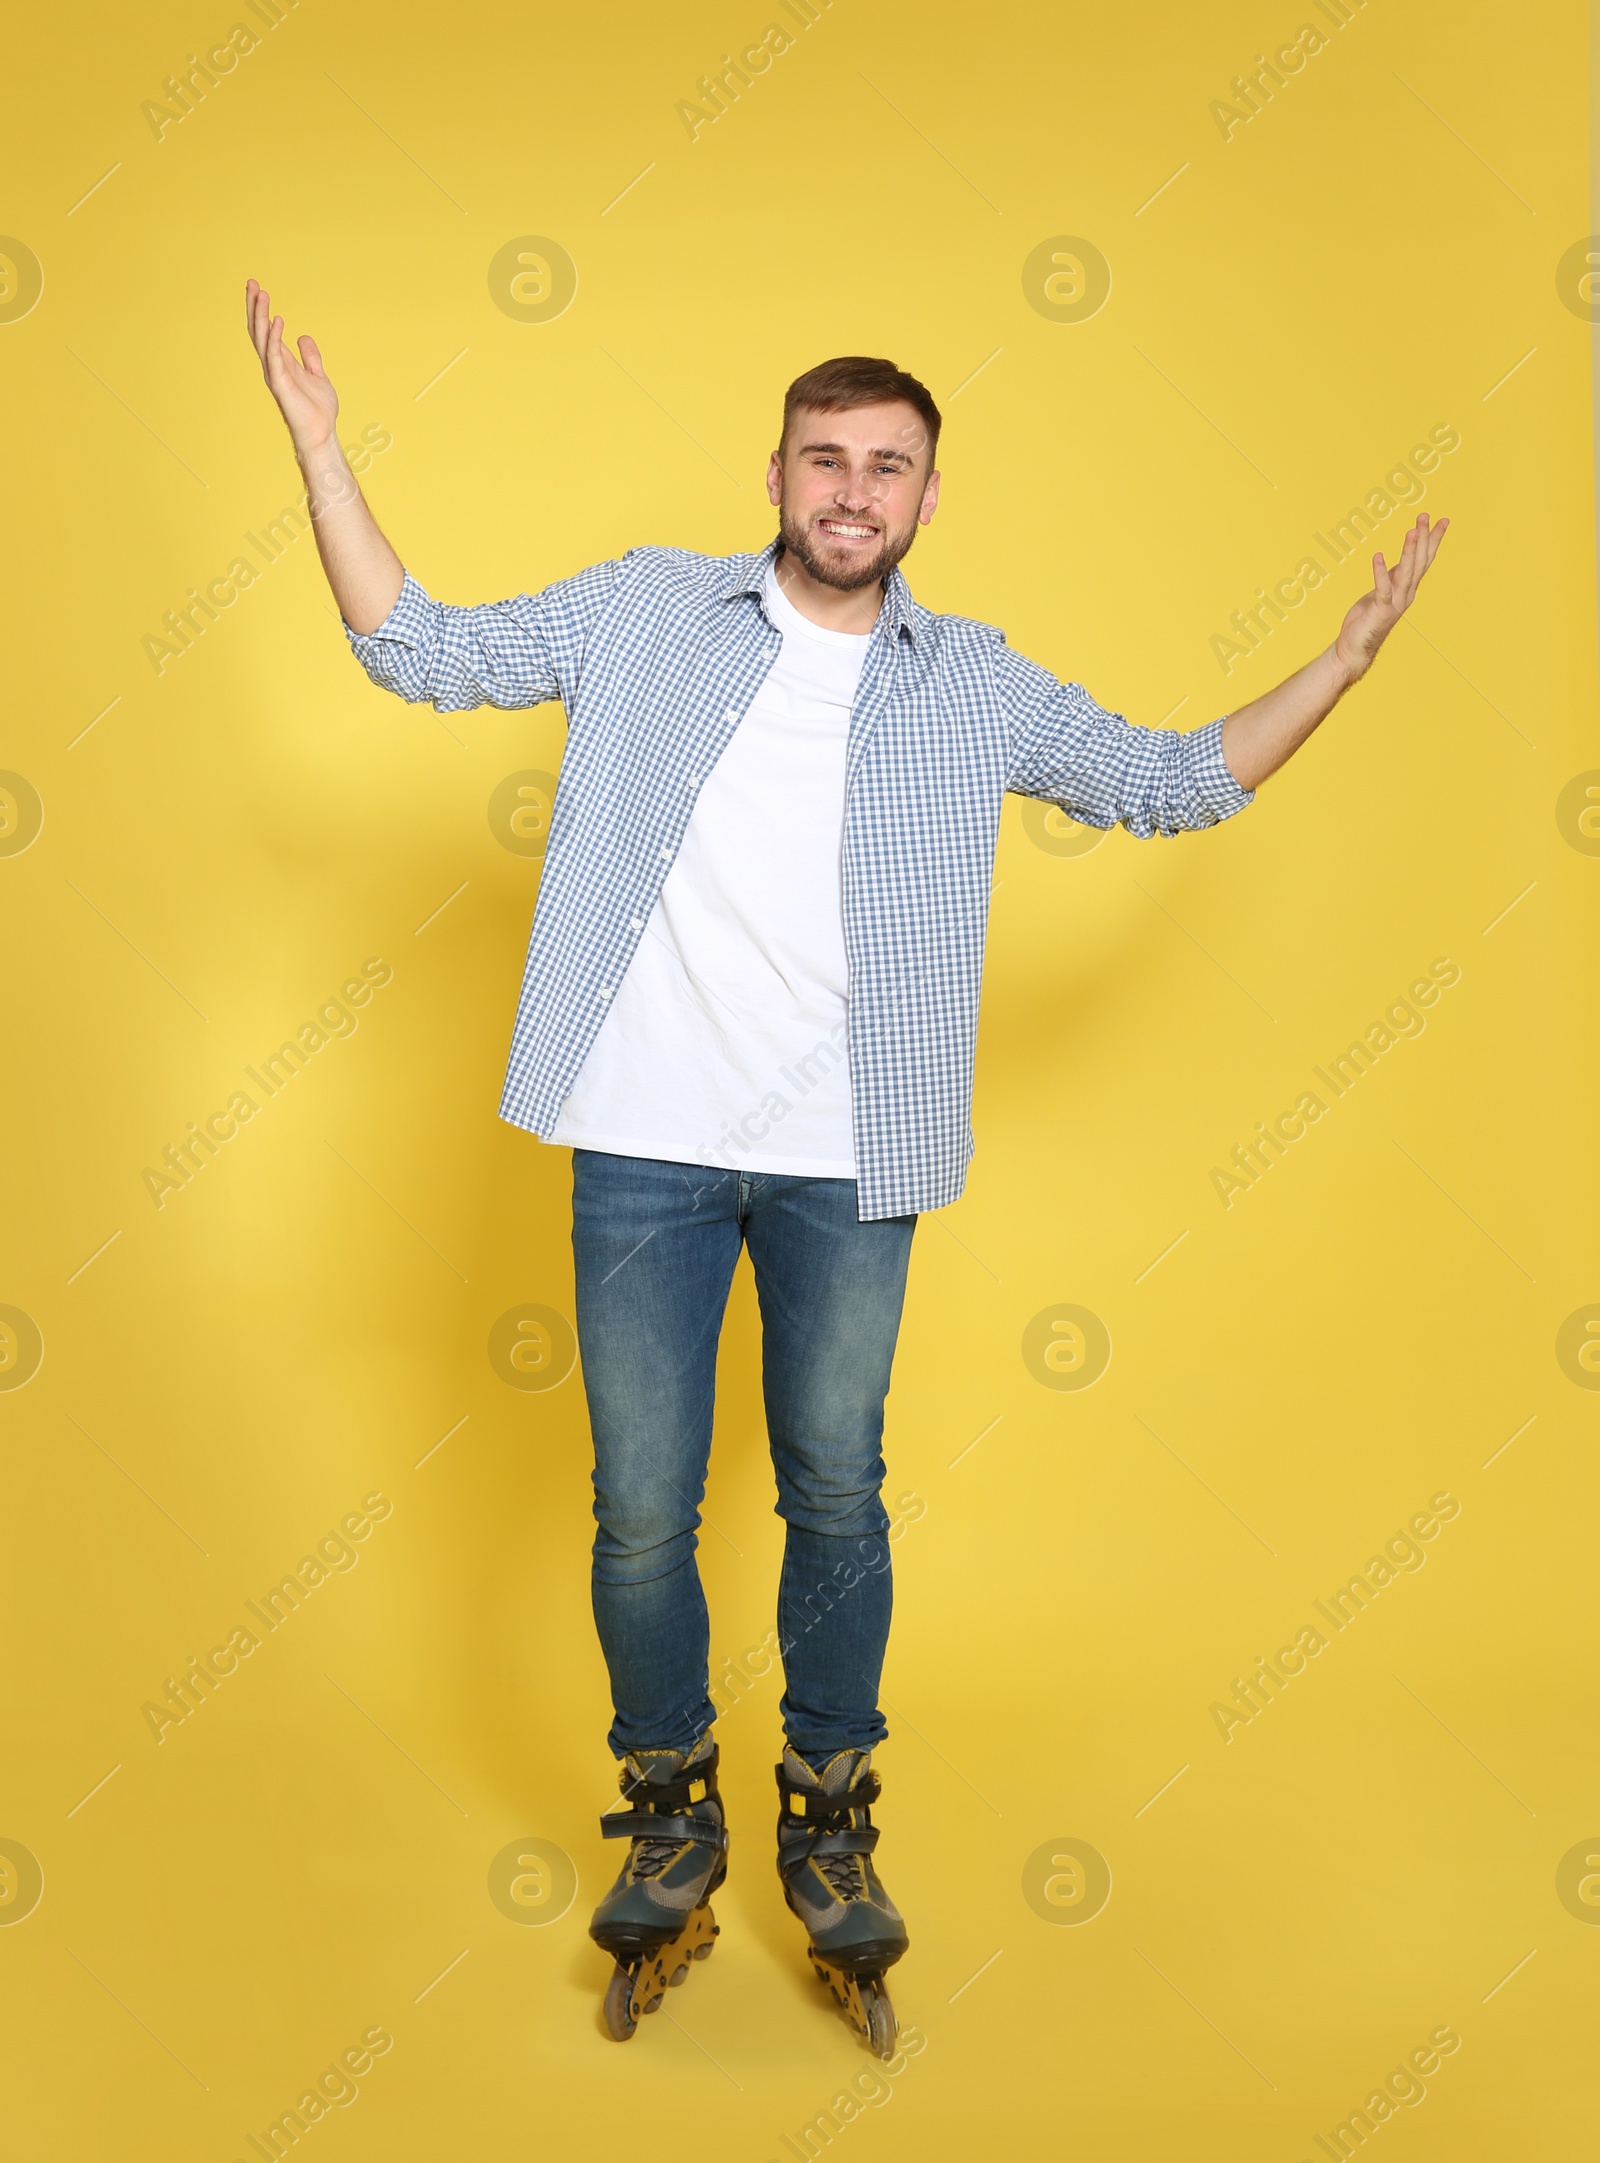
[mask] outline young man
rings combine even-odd
[[[303,470],[321,556],[354,650],[375,683],[441,711],[564,702],[568,732],[500,1115],[573,1152],[577,1325],[595,1448],[594,1613],[609,1671],[624,1809],[600,1821],[631,1848],[590,1929],[618,1963],[605,2003],[609,2032],[622,2039],[713,1944],[710,1898],[727,1867],[696,1537],[709,1453],[717,1340],[740,1244],[749,1246],[762,1310],[764,1399],[786,1543],[777,1603],[785,1681],[777,1868],[818,1970],[872,2048],[888,2054],[897,2033],[882,1974],[907,1949],[906,1927],[873,1868],[879,1678],[892,1606],[880,1432],[916,1214],[955,1201],[965,1179],[978,996],[996,827],[1008,788],[1143,837],[1209,827],[1244,807],[1362,674],[1415,593],[1449,523],[1421,516],[1327,650],[1259,700],[1192,733],[1134,727],[1009,649],[996,628],[918,607],[897,566],[937,507],[939,411],[923,385],[883,359],[833,359],[791,384],[766,481],[780,531],[760,554],[717,557],[644,546],[515,600],[474,608],[439,605],[407,574],[366,507],[334,432],[338,401],[310,337],[289,353],[267,294],[248,284],[248,328]]]

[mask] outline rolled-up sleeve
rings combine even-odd
[[[1010,727],[1011,749],[1007,786],[1013,791],[1056,803],[1082,824],[1103,828],[1119,823],[1139,838],[1202,829],[1219,823],[1253,802],[1254,791],[1244,789],[1229,770],[1221,750],[1221,717],[1192,732],[1141,727],[1100,706],[1079,683],[1058,681],[1050,672],[1000,644],[996,653],[1000,688]]]
[[[488,705],[509,709],[530,707],[555,698],[568,699],[575,685],[588,633],[611,599],[617,564],[607,561],[531,594],[479,606],[456,606],[438,602],[406,571],[400,593],[384,623],[368,635],[343,627],[352,649],[373,683],[412,703],[428,702],[441,713]]]

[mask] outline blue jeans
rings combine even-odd
[[[608,1740],[615,1755],[643,1747],[690,1748],[716,1717],[708,1689],[709,1623],[695,1556],[712,1433],[716,1354],[729,1288],[742,1241],[751,1252],[762,1315],[764,1405],[786,1541],[778,1598],[778,1634],[787,1685],[779,1708],[788,1740],[808,1760],[881,1742],[887,1730],[876,1700],[893,1599],[887,1516],[880,1498],[882,1421],[916,1218],[859,1222],[854,1181],[729,1171],[575,1149],[573,1203],[577,1328],[595,1449],[592,1593],[595,1619],[609,1672],[615,1717]]]

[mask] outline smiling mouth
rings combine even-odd
[[[848,545],[860,545],[877,540],[880,536],[880,528],[860,522],[821,518],[817,520],[817,529],[831,540]]]

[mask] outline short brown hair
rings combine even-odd
[[[899,400],[912,405],[927,429],[928,470],[933,468],[941,425],[941,413],[925,385],[887,359],[862,356],[842,356],[818,364],[797,377],[786,390],[779,450],[783,452],[795,410],[803,408],[820,412],[837,412]]]

